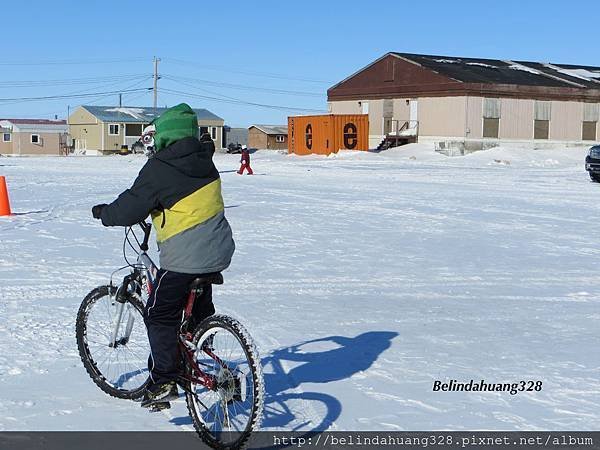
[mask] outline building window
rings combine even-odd
[[[11,142],[11,134],[9,133],[3,133],[3,142]]]
[[[597,140],[596,139],[597,122],[595,121],[584,121],[582,125],[582,140],[593,141]]]
[[[497,139],[499,136],[499,123],[501,116],[501,100],[497,98],[484,98],[483,109],[483,138],[493,138]]]
[[[276,142],[279,143],[284,143],[285,141],[285,136],[283,135],[277,135],[275,138]]]
[[[499,136],[499,118],[483,118],[483,138],[493,138],[497,139]]]
[[[109,135],[119,135],[120,133],[120,128],[119,124],[109,124]]]
[[[40,136],[37,134],[32,134],[31,137],[31,143],[34,144],[39,144],[40,142]]]
[[[217,138],[217,127],[211,127],[211,138],[214,140],[218,139]]]
[[[549,139],[549,125],[551,118],[551,101],[535,101],[534,133],[534,139]]]
[[[600,120],[600,104],[594,103],[584,103],[584,110],[582,128],[582,140],[586,140],[595,141],[597,133],[597,125]]]
[[[534,123],[534,139],[548,140],[549,136],[549,120],[535,120]]]

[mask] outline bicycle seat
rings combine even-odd
[[[215,273],[203,274],[194,279],[191,284],[190,287],[191,290],[200,288],[207,285],[213,284],[220,285],[224,283],[223,276],[219,271]]]

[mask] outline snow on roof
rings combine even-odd
[[[582,79],[583,80],[590,81],[594,79],[600,79],[600,70],[593,72],[589,70],[585,69],[571,69],[561,68],[557,67],[557,71],[573,77]]]
[[[526,66],[522,64],[511,62],[511,63],[508,67],[511,69],[515,70],[519,70],[539,75],[541,72],[533,68]]]
[[[287,135],[288,133],[288,127],[284,125],[252,125],[250,128],[254,127],[269,135]]]
[[[33,119],[25,118],[23,119],[0,119],[0,121],[7,122],[14,124],[20,124],[41,125],[65,125],[67,121],[63,120],[59,120],[37,119]]]
[[[428,55],[392,52],[391,54],[409,60],[449,78],[466,83],[485,83],[570,88],[586,88],[597,89],[600,82],[600,67],[557,64],[547,64],[538,62],[502,60],[464,57],[453,57],[437,55]]]
[[[144,120],[144,109],[140,108],[121,107],[117,107],[119,108],[105,109],[106,112],[116,112],[126,114],[131,116],[139,120]]]
[[[0,128],[16,132],[46,132],[50,133],[59,132],[67,132],[68,128],[66,120],[29,119],[0,119]]]
[[[472,66],[478,66],[482,67],[493,68],[497,69],[498,68],[497,66],[484,63],[474,62],[468,62],[465,64]]]
[[[167,108],[138,107],[126,106],[117,107],[112,106],[81,105],[84,108],[101,121],[106,122],[137,123],[149,123],[162,114]],[[196,113],[198,120],[224,121],[222,118],[205,109],[194,109],[192,110]]]

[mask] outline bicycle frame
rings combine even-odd
[[[158,268],[147,253],[151,226],[143,222],[138,224],[144,232],[144,239],[140,246],[140,250],[132,273],[124,277],[123,282],[115,293],[115,300],[118,304],[116,319],[114,323],[109,346],[116,347],[119,343],[128,341],[133,328],[134,316],[129,316],[125,329],[125,334],[123,338],[117,341],[124,309],[127,302],[127,295],[134,295],[138,289],[143,289],[143,280],[145,279],[147,294],[151,295],[156,282]],[[184,329],[192,314],[193,305],[196,298],[196,290],[192,289],[189,294],[182,321],[182,327],[178,336],[178,344],[181,355],[185,357],[191,369],[191,377],[187,381],[202,385],[210,390],[216,390],[218,386],[215,377],[207,374],[200,368],[195,359],[195,354],[198,349],[192,344],[192,333]],[[226,364],[212,352],[212,351],[203,350],[222,367],[227,368]]]
[[[111,335],[111,339],[109,343],[109,347],[114,347],[118,346],[120,342],[128,343],[133,327],[134,317],[130,316],[126,324],[124,337],[117,342],[117,338],[121,324],[123,312],[127,301],[127,295],[132,295],[137,291],[136,286],[132,286],[132,283],[137,284],[140,290],[143,288],[140,278],[145,279],[146,284],[147,294],[151,294],[157,276],[158,268],[154,263],[147,253],[148,247],[148,241],[150,236],[151,226],[143,221],[138,224],[144,232],[144,239],[140,246],[141,251],[138,254],[137,260],[132,273],[124,277],[123,282],[115,292],[115,300],[118,304],[116,318]],[[110,286],[113,286],[112,279],[114,274],[125,268],[121,268],[111,274]]]
[[[184,313],[182,324],[179,335],[179,345],[180,353],[186,358],[191,370],[191,378],[186,380],[203,386],[210,390],[216,390],[218,386],[215,377],[207,374],[200,368],[195,359],[195,354],[198,349],[190,342],[193,337],[192,333],[183,328],[188,322],[192,314],[193,307],[197,293],[195,289],[190,290]],[[201,349],[209,356],[219,364],[222,368],[227,369],[227,365],[217,356],[207,348]]]

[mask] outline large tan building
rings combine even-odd
[[[119,151],[125,146],[130,149],[133,144],[138,140],[144,127],[166,110],[166,108],[136,107],[118,107],[85,105],[77,108],[68,118],[69,132],[74,141],[75,151],[77,153],[88,151],[103,153],[107,153]],[[193,109],[197,116],[201,135],[208,132],[215,143],[217,149],[222,148],[224,120],[205,109]]]
[[[369,136],[369,148],[384,148],[409,142],[434,142],[439,150],[452,150],[467,151],[491,147],[503,143],[527,144],[535,147],[557,145],[588,145],[600,141],[600,67],[515,61],[433,56],[398,53],[388,53],[328,90],[329,111],[335,114],[368,114],[370,123]]]
[[[57,155],[66,154],[68,147],[67,125],[65,120],[28,119],[0,119],[0,132],[3,136],[0,140],[0,154],[11,155]]]

